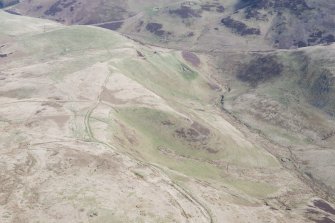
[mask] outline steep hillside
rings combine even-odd
[[[170,1],[162,0],[149,1],[143,0],[99,0],[95,1],[83,0],[28,0],[26,1],[22,1],[11,10],[21,14],[42,18],[50,19],[67,24],[95,24],[123,20],[135,15],[149,8],[163,4],[177,2],[177,0]]]
[[[251,131],[236,119],[220,108],[221,96],[228,88],[214,77],[213,65],[206,55],[141,45],[112,31],[90,26],[64,26],[53,22],[0,12],[0,66],[0,152],[1,156],[0,169],[0,222],[202,222],[319,222],[329,219],[334,219],[332,207],[307,186],[296,174],[281,166],[279,161],[270,152],[281,148]]]
[[[335,8],[334,0],[325,0],[321,1],[313,0],[231,0],[227,1],[209,0],[179,1],[175,0],[145,1],[127,0],[129,1],[111,0],[88,1],[84,0],[50,0],[46,1],[34,0],[24,0],[13,8],[12,12],[59,21],[66,24],[96,24],[105,28],[117,30],[138,40],[180,49],[194,49],[208,52],[215,51],[250,50],[268,50],[274,48],[281,48],[285,49],[310,46],[335,42],[335,16],[333,12]]]
[[[240,0],[235,9],[244,17],[242,19],[258,21],[271,21],[271,25],[267,31],[266,38],[276,47],[281,48],[302,47],[311,46],[319,44],[327,44],[335,42],[335,27],[334,16],[335,2],[330,0],[321,1],[309,0],[262,0],[258,1],[252,0]]]
[[[219,59],[223,76],[217,77],[229,81],[228,86],[229,90],[225,94],[225,101],[224,108],[228,110],[239,119],[246,123],[252,128],[260,132],[278,144],[285,146],[291,155],[291,160],[281,160],[284,162],[293,162],[306,178],[312,180],[314,184],[323,186],[328,196],[334,197],[335,185],[334,165],[335,153],[334,149],[335,139],[335,93],[334,50],[335,45],[328,46],[308,47],[303,50],[281,51],[270,53],[228,56]]]

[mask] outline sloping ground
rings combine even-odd
[[[94,27],[73,26],[69,27],[46,21],[12,15],[0,11],[0,31],[1,55],[7,55],[0,58],[0,127],[1,131],[0,150],[0,222],[204,222],[308,222],[312,219],[333,218],[331,208],[293,174],[289,172],[267,151],[278,148],[254,133],[216,106],[223,87],[216,84],[208,74],[213,71],[207,57],[198,55],[140,45],[114,32]]]
[[[220,62],[225,78],[230,78],[229,88],[231,92],[226,92],[224,107],[241,120],[276,143],[286,147],[291,157],[282,159],[282,163],[294,162],[297,168],[307,180],[317,188],[323,188],[325,195],[330,199],[334,199],[335,192],[334,158],[334,149],[335,103],[334,98],[335,94],[334,69],[334,45],[325,47],[321,46],[304,48],[304,50],[280,51],[273,53],[242,55],[235,55]],[[229,63],[229,67],[224,64]]]
[[[307,0],[262,0],[258,1],[250,0],[240,0],[236,7],[239,13],[242,14],[245,20],[264,21],[271,22],[271,26],[267,32],[267,39],[278,48],[305,47],[320,44],[327,44],[335,42],[334,16],[332,12],[335,8],[335,4],[334,1],[328,0],[323,1]]]
[[[138,16],[126,20],[118,31],[145,43],[160,45],[171,48],[184,49],[191,49],[195,51],[205,52],[220,51],[245,50],[245,49],[256,50],[268,50],[273,48],[267,43],[264,38],[268,24],[264,22],[258,25],[251,21],[243,22],[242,25],[245,31],[242,31],[245,35],[240,34],[240,28],[234,24],[230,27],[225,26],[222,20],[232,15],[235,11],[234,6],[237,1],[183,1],[172,4],[166,4],[159,7],[151,7],[144,11]],[[250,30],[256,30],[256,32],[250,32]]]
[[[34,1],[23,1],[15,7],[15,10],[11,10],[17,13],[55,20],[63,23],[70,24],[76,24],[78,23],[83,24],[94,23],[98,23],[106,21],[117,20],[123,19],[131,15],[132,12],[128,11],[127,4],[123,1],[105,1],[101,0],[92,2],[93,1],[77,0],[52,0],[42,1],[36,0]]]
[[[231,0],[227,1],[201,0],[188,1],[168,0],[153,1],[143,0],[129,0],[125,1],[115,0],[100,0],[96,1],[80,0],[49,0],[45,1],[35,0],[25,0],[9,10],[16,13],[55,20],[67,24],[92,24],[124,33],[137,40],[153,44],[163,45],[170,48],[191,49],[203,52],[222,51],[226,52],[239,50],[244,51],[248,50],[259,51],[270,50],[274,48],[281,48],[285,49],[310,46],[335,42],[334,1],[330,0],[317,1],[313,0]]]
[[[148,42],[152,42],[180,48],[192,48],[196,50],[211,52],[211,51],[244,50],[268,50],[272,48],[279,48],[284,49],[297,48],[335,42],[334,1],[328,0],[324,1],[306,0],[261,0],[259,1],[239,0],[233,1],[186,1],[157,8],[144,12],[141,19],[131,20],[126,21],[120,31],[138,39]],[[147,28],[152,23],[160,24],[159,32],[153,31]]]
[[[11,10],[24,15],[55,20],[67,24],[95,24],[123,20],[133,16],[138,13],[151,7],[158,6],[165,3],[165,4],[177,2],[177,0],[170,1],[164,0],[146,1],[148,0],[99,0],[95,1],[83,0],[31,0],[27,1],[23,0]]]

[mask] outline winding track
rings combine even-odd
[[[130,157],[137,162],[150,168],[154,172],[158,174],[164,178],[163,182],[164,186],[172,187],[176,192],[180,194],[196,208],[197,208],[202,215],[202,222],[214,223],[214,219],[209,209],[206,207],[189,192],[184,188],[172,180],[165,172],[163,168],[157,165],[146,162],[145,163],[134,156],[130,154],[125,154],[121,154],[129,157]],[[95,103],[90,107],[85,116],[84,122],[86,131],[88,135],[90,141],[93,142],[98,143],[111,149],[118,154],[120,154],[118,149],[112,145],[106,142],[99,140],[94,137],[94,133],[90,125],[90,120],[94,110],[98,107],[101,102],[101,97],[103,90],[106,86],[110,77],[111,73],[109,73],[106,77],[99,94]],[[175,196],[173,196],[170,192],[166,191],[175,201],[178,205],[181,211],[185,217],[186,222],[190,222],[188,218],[185,210]]]

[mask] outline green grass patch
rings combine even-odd
[[[274,193],[279,189],[269,184],[261,182],[246,181],[244,180],[233,179],[227,181],[227,184],[251,196],[259,198],[264,198]]]
[[[207,160],[213,159],[217,156],[214,154],[209,154],[208,152],[193,148],[187,142],[174,137],[174,130],[186,124],[182,120],[178,119],[173,115],[151,109],[143,108],[132,109],[120,109],[117,114],[119,118],[125,122],[127,126],[131,126],[135,129],[140,142],[136,149],[145,160],[165,166],[173,170],[178,171],[189,176],[197,177],[205,179],[216,179],[220,178],[220,169],[202,160],[202,159]],[[164,126],[161,122],[168,121],[175,123],[173,126]],[[135,149],[133,146],[128,149]]]
[[[231,165],[237,165],[247,167],[261,167],[265,166],[276,167],[277,163],[272,156],[266,154],[258,148],[242,148],[234,141],[229,137],[225,137],[214,129],[202,122],[200,124],[205,127],[210,129],[211,132],[205,140],[198,141],[194,141],[178,136],[177,131],[181,129],[187,130],[193,128],[187,120],[174,114],[147,108],[123,108],[112,114],[117,116],[118,120],[122,120],[126,126],[135,131],[139,143],[135,146],[128,145],[128,151],[136,150],[135,154],[139,153],[145,160],[165,166],[190,176],[206,179],[213,179],[222,180],[222,170],[217,166],[210,164],[214,161],[219,160],[225,161]],[[120,132],[116,128],[109,127],[115,132]],[[123,136],[125,142],[127,137]],[[122,137],[119,133],[117,137]]]
[[[103,50],[107,52],[108,49],[112,50],[113,48],[127,47],[127,40],[121,36],[113,32],[99,28],[94,27],[80,26],[72,26],[52,31],[24,37],[21,41],[21,43],[27,51],[27,53],[31,53],[35,58],[44,58],[52,56],[83,56],[87,51],[94,50]]]
[[[180,65],[181,69],[181,72],[183,76],[186,80],[193,80],[197,78],[198,74],[198,73],[194,71],[189,67],[185,64],[181,63]]]
[[[178,60],[176,56],[170,53],[158,53],[146,52],[143,50],[140,52],[144,53],[146,60],[135,59],[132,55],[131,57],[126,55],[122,60],[112,63],[112,65],[118,68],[123,74],[140,83],[147,88],[159,95],[163,95],[171,101],[195,101],[206,104],[214,97],[215,92],[212,91],[206,81],[195,71],[191,67],[187,66]]]

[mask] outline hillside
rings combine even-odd
[[[176,0],[144,1],[126,0],[128,1],[110,0],[89,1],[85,0],[50,0],[46,1],[34,0],[23,0],[20,4],[16,5],[11,11],[25,15],[55,20],[67,24],[96,24],[105,28],[112,29],[128,35],[137,40],[166,46],[171,48],[199,50],[203,52],[221,51],[250,50],[257,51],[270,50],[274,48],[286,49],[310,46],[335,42],[335,16],[333,12],[335,8],[335,3],[331,0],[320,1],[314,0],[232,0],[227,1],[209,0],[178,1]]]
[[[0,40],[1,44],[0,73],[1,82],[0,91],[1,166],[0,215],[1,222],[230,222],[303,222],[333,219],[331,207],[292,172],[282,166],[270,152],[279,147],[257,135],[220,107],[220,99],[226,88],[209,74],[215,73],[210,58],[206,55],[141,45],[112,31],[90,26],[64,26],[57,23],[0,12]]]
[[[334,171],[335,151],[335,58],[335,27],[334,2],[330,0],[230,0],[226,1],[212,0],[176,1],[120,0],[23,0],[18,4],[7,0],[4,11],[0,11],[0,188],[0,222],[218,222],[302,222],[335,223],[335,176]]]
[[[150,8],[164,4],[170,3],[172,4],[178,2],[177,0],[168,1],[164,0],[146,1],[148,0],[98,0],[93,2],[86,0],[43,0],[45,1],[37,0],[30,0],[26,1],[22,1],[12,9],[12,10],[25,15],[49,19],[68,24],[96,24],[115,21],[124,20]]]
[[[235,54],[218,58],[218,69],[222,71],[217,78],[225,80],[229,90],[225,94],[225,101],[224,108],[253,129],[272,141],[286,148],[286,152],[291,154],[289,160],[282,159],[284,165],[293,162],[296,167],[305,177],[325,188],[327,196],[334,197],[335,185],[334,167],[335,121],[335,103],[334,98],[335,94],[334,57],[334,44],[330,46],[318,46],[304,48],[300,50],[282,51],[267,53],[251,53],[247,55]]]

